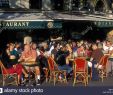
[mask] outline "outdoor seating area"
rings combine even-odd
[[[55,86],[60,83],[61,85],[64,84],[68,86],[68,83],[71,79],[72,83],[72,86],[76,86],[78,84],[82,84],[86,87],[90,82],[97,81],[104,84],[104,80],[113,76],[113,68],[112,55],[113,51],[112,44],[110,41],[101,41],[97,40],[95,43],[86,41],[78,41],[76,42],[71,40],[66,42],[63,41],[59,42],[60,41],[51,42],[51,44],[46,42],[42,42],[39,44],[32,42],[26,44],[14,43],[9,43],[6,45],[7,47],[6,49],[2,51],[1,56],[0,65],[1,69],[2,81],[2,85],[5,86],[9,85],[24,86],[34,86],[43,85],[44,81],[47,84],[53,84],[53,86]],[[8,82],[7,80],[10,80],[12,77],[12,81]]]

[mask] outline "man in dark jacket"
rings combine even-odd
[[[90,61],[92,61],[92,80],[98,80],[100,78],[98,76],[97,65],[104,54],[103,54],[102,50],[98,48],[98,44],[94,44],[93,43],[92,48],[93,49]]]
[[[72,71],[72,69],[66,62],[66,58],[69,54],[69,51],[67,51],[65,46],[61,48],[57,53],[57,58],[58,68],[61,70],[66,70],[68,74]]]

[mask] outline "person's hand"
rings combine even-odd
[[[19,59],[18,62],[23,62],[23,59]]]
[[[10,56],[10,52],[8,48],[6,51],[8,55],[9,56]]]
[[[98,69],[99,64],[98,63],[93,66]]]
[[[16,57],[14,55],[10,55],[10,59],[15,59]]]
[[[16,65],[13,65],[13,68],[16,69]]]
[[[21,59],[19,59],[18,62],[21,62]]]
[[[47,68],[45,67],[43,67],[43,70],[47,70]]]
[[[34,58],[31,57],[28,57],[28,58],[23,59],[26,61],[30,61]]]

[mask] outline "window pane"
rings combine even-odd
[[[9,0],[0,0],[0,8],[9,8]]]

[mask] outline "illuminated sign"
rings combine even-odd
[[[4,28],[4,26],[7,27],[28,27],[29,26],[29,22],[4,22],[0,25],[3,25]]]

